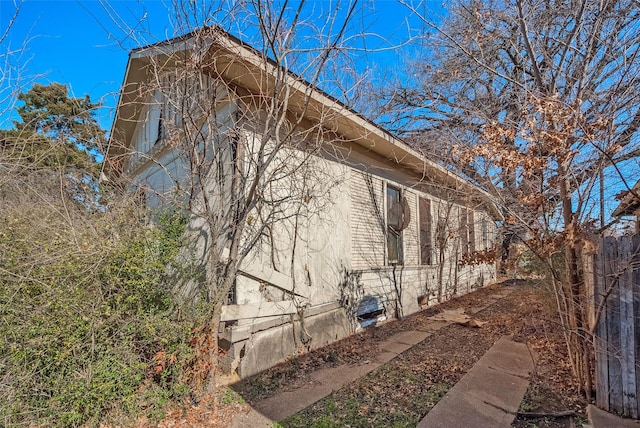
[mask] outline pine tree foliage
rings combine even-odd
[[[21,132],[28,131],[44,135],[58,142],[74,144],[88,151],[101,150],[105,141],[105,133],[100,127],[95,118],[96,110],[100,105],[92,102],[88,94],[81,98],[68,97],[68,87],[59,83],[53,83],[48,85],[34,84],[30,90],[19,95],[18,99],[24,103],[16,109],[21,119],[21,122],[15,122],[16,129]]]

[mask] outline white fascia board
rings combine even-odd
[[[298,309],[294,301],[281,301],[279,302],[264,302],[239,305],[227,305],[222,307],[220,321],[228,321],[276,316],[281,315],[297,314]]]
[[[186,38],[172,41],[163,42],[145,47],[140,48],[132,52],[129,56],[133,59],[144,58],[163,55],[169,55],[178,52],[191,50],[196,46],[196,42],[194,36]],[[213,42],[209,41],[206,45],[207,48],[211,46]]]
[[[422,175],[435,172],[441,176],[446,177],[464,187],[479,193],[491,207],[489,207],[495,217],[499,220],[503,220],[503,216],[499,211],[493,197],[487,192],[437,163],[430,160],[401,140],[366,119],[354,111],[349,109],[337,100],[333,99],[311,85],[293,77],[289,72],[286,76],[286,83],[292,90],[309,97],[319,105],[327,109],[337,116],[344,118],[352,123],[352,128],[363,130],[362,137],[357,143],[377,153],[376,144],[387,144],[391,147],[386,151],[391,153],[384,156],[400,165],[407,166],[417,171]],[[220,37],[217,42],[222,48],[237,55],[240,59],[248,62],[256,68],[261,69],[266,65],[268,74],[274,75],[277,65],[265,61],[249,48],[238,44],[226,37]]]

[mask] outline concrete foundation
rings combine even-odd
[[[238,374],[242,378],[246,378],[261,372],[292,356],[318,348],[343,338],[351,334],[348,318],[344,310],[338,307],[321,313],[302,317],[294,316],[294,321],[281,319],[282,323],[274,326],[277,320],[273,320],[262,325],[255,323],[246,340],[240,331],[243,326],[228,326],[224,336],[238,341],[233,342],[226,339],[221,339],[221,346],[227,351],[222,361],[222,366],[225,371]]]
[[[324,346],[356,332],[367,326],[374,326],[378,321],[392,318],[398,315],[403,317],[418,312],[423,308],[437,303],[434,293],[428,285],[434,281],[436,270],[431,267],[399,268],[394,272],[389,269],[363,271],[359,276],[359,289],[361,294],[358,300],[353,300],[354,308],[344,308],[337,302],[323,304],[304,308],[301,316],[297,314],[248,319],[242,319],[226,326],[220,333],[220,346],[226,352],[221,364],[225,372],[244,378],[257,374],[293,356]],[[455,294],[443,291],[443,300],[468,293],[493,282],[495,278],[495,267],[486,266],[466,266],[456,270],[458,285]],[[377,310],[375,318],[360,319],[361,312]],[[419,305],[420,294],[429,293],[426,304]]]

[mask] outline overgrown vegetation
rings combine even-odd
[[[3,320],[0,333],[3,339],[0,345],[3,406],[2,419],[10,424],[36,421],[40,424],[73,425],[96,423],[107,413],[114,410],[135,414],[139,409],[156,417],[167,399],[184,394],[186,389],[177,377],[190,353],[185,341],[191,327],[179,318],[168,286],[163,280],[166,264],[174,258],[178,249],[181,220],[175,216],[163,216],[159,228],[145,227],[140,210],[130,207],[123,207],[80,224],[75,220],[72,225],[51,206],[31,207],[27,210],[17,206],[1,213],[0,251],[4,254],[0,264],[0,313]]]
[[[0,255],[0,397],[0,424],[6,426],[80,426],[115,421],[120,425],[142,416],[153,419],[161,418],[164,406],[170,399],[181,399],[188,391],[184,374],[192,353],[189,341],[198,311],[179,304],[172,292],[172,278],[166,273],[184,270],[176,262],[181,247],[186,218],[183,214],[169,211],[153,214],[137,205],[134,198],[115,188],[100,186],[95,178],[96,167],[88,153],[77,149],[78,139],[65,140],[37,130],[25,131],[26,124],[0,137]],[[91,116],[84,111],[83,120]]]

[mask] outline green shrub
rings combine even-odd
[[[119,425],[142,415],[154,418],[162,417],[162,407],[171,399],[178,399],[188,391],[181,379],[182,369],[190,357],[188,342],[195,315],[177,304],[171,292],[171,279],[167,277],[167,267],[174,263],[182,242],[182,234],[186,221],[183,215],[168,212],[157,215],[157,225],[148,224],[148,213],[123,200],[103,212],[89,212],[73,205],[72,200],[27,198],[13,203],[0,212],[0,394],[0,424],[6,426],[30,425],[45,426],[64,426],[95,425],[116,417]]]

